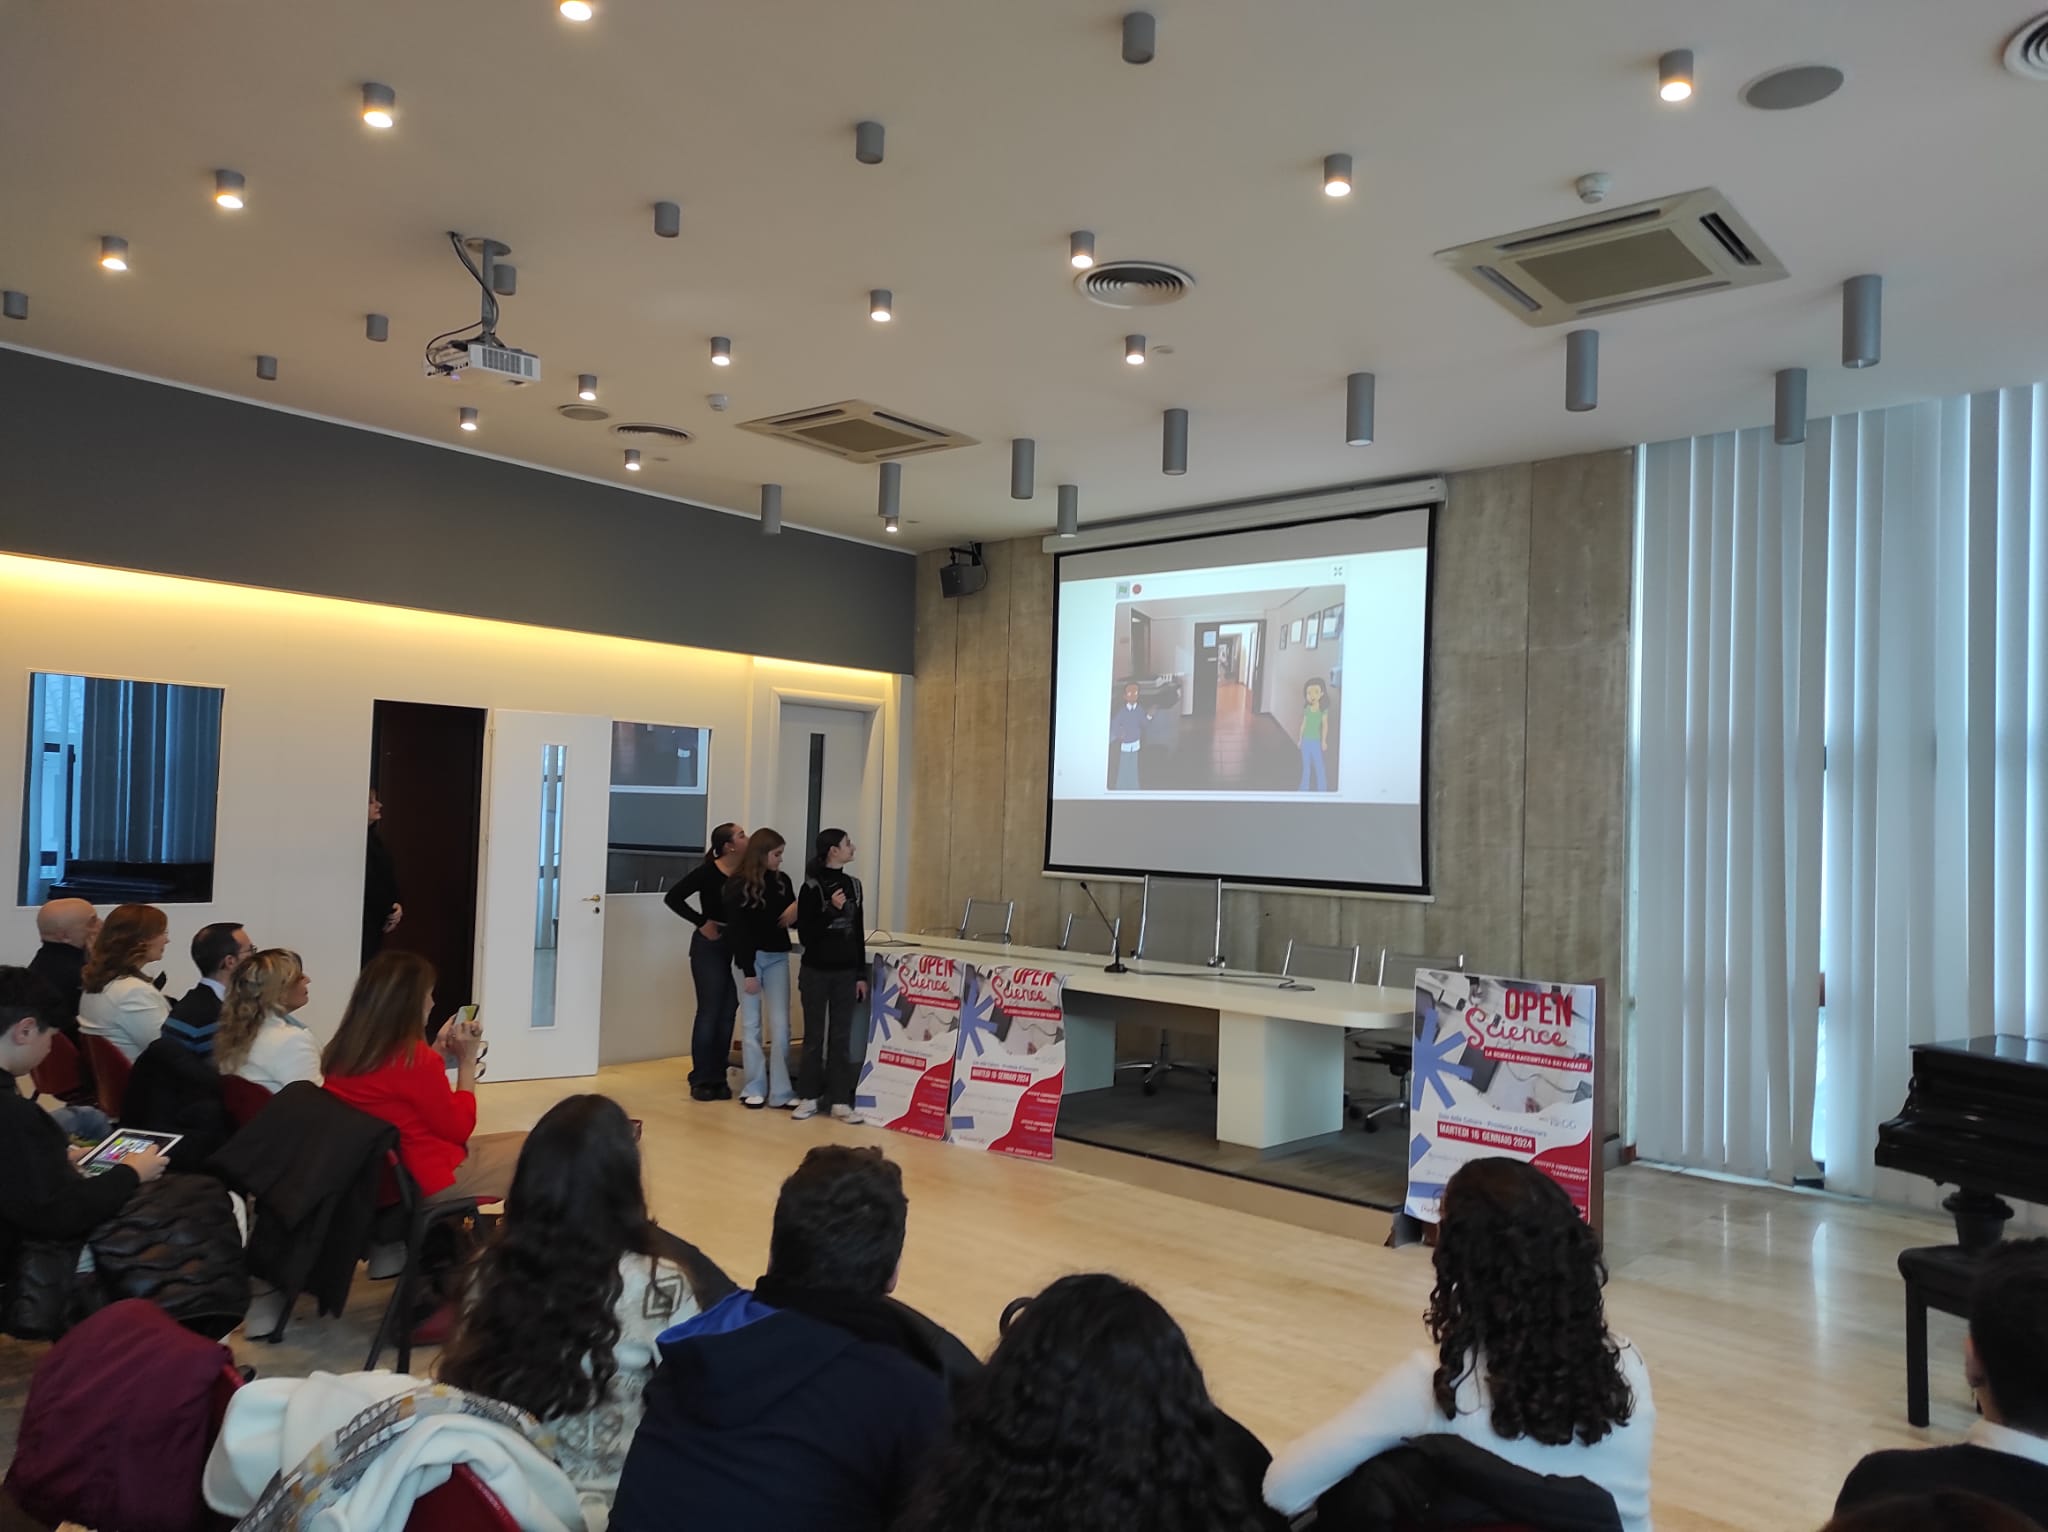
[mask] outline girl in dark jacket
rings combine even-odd
[[[822,1103],[835,1118],[854,1124],[862,1121],[852,1103],[859,1056],[855,1030],[858,1004],[867,998],[867,960],[862,884],[844,870],[854,857],[855,845],[842,828],[821,831],[798,898],[797,933],[804,949],[798,984],[805,1019],[804,1048],[794,1115],[799,1120],[815,1115]]]
[[[697,1006],[692,1030],[690,1084],[693,1101],[730,1100],[727,1069],[738,998],[731,952],[723,921],[723,893],[745,850],[748,834],[738,823],[726,822],[712,830],[706,859],[665,892],[665,906],[695,927],[688,951]]]
[[[745,1078],[741,1094],[742,1104],[749,1108],[793,1106],[797,1099],[789,1080],[787,1062],[790,1026],[790,929],[797,916],[796,894],[788,877],[780,871],[785,839],[771,829],[758,829],[748,840],[743,854],[722,895],[726,933],[741,980],[742,1038]],[[769,1044],[764,1058],[763,1032],[765,1010]]]

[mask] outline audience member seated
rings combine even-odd
[[[1410,1437],[1454,1433],[1511,1464],[1540,1475],[1589,1479],[1610,1494],[1625,1532],[1649,1532],[1649,1467],[1654,1416],[1647,1371],[1636,1349],[1607,1330],[1601,1289],[1606,1275],[1598,1238],[1557,1184],[1531,1165],[1499,1157],[1472,1161],[1455,1173],[1447,1187],[1434,1261],[1436,1281],[1425,1320],[1436,1350],[1422,1350],[1390,1372],[1343,1412],[1279,1454],[1265,1480],[1266,1501],[1285,1515],[1297,1515],[1361,1464]]]
[[[211,1053],[215,1029],[219,1020],[231,978],[238,964],[255,949],[239,922],[219,922],[202,927],[193,937],[190,949],[192,961],[200,976],[198,983],[171,1006],[163,1030],[193,1052],[205,1056]]]
[[[898,1532],[1120,1532],[1126,1528],[1177,1532],[1245,1532],[1271,1523],[1257,1497],[1264,1450],[1213,1405],[1197,1363],[1179,1326],[1151,1296],[1111,1275],[1091,1274],[1064,1277],[1031,1300],[1002,1338],[977,1384],[966,1394],[947,1438],[917,1488]]]
[[[102,926],[93,905],[82,899],[62,898],[49,901],[38,910],[36,924],[40,947],[26,966],[53,989],[59,998],[60,1030],[77,1046],[80,1037],[78,1019],[83,985],[82,976],[88,953]]]
[[[0,1275],[6,1282],[4,1325],[12,1332],[50,1337],[78,1316],[73,1303],[85,1295],[78,1273],[80,1247],[91,1230],[117,1213],[140,1186],[163,1175],[167,1161],[150,1149],[94,1177],[81,1176],[62,1130],[38,1105],[22,1096],[12,1082],[32,1071],[48,1052],[53,1031],[47,1019],[47,988],[24,968],[0,967],[0,1065],[10,1077],[10,1088],[0,1094],[0,1254]]]
[[[1952,1490],[1929,1494],[1892,1497],[1874,1500],[1836,1515],[1821,1532],[2045,1532],[2041,1524],[2008,1506],[1980,1494]]]
[[[82,1033],[108,1041],[132,1063],[160,1034],[170,1006],[158,986],[143,974],[144,967],[160,960],[167,944],[168,923],[163,911],[151,905],[125,904],[116,907],[105,920],[84,966],[79,1014]]]
[[[479,1027],[451,1020],[441,1030],[438,1051],[424,1040],[433,1005],[436,972],[430,961],[411,952],[380,953],[359,975],[335,1035],[320,1061],[326,1089],[349,1105],[392,1124],[400,1134],[400,1158],[427,1200],[498,1199],[510,1188],[524,1133],[475,1134],[477,1058],[482,1045]],[[451,1089],[445,1069],[452,1061],[459,1077]]]
[[[321,1050],[312,1032],[293,1015],[308,1002],[310,983],[298,954],[282,949],[268,949],[245,956],[232,970],[228,995],[212,1039],[213,1064],[223,1074],[232,1074],[276,1092],[288,1084],[303,1080],[321,1082]]]
[[[1961,1444],[1927,1449],[1880,1451],[1865,1457],[1848,1476],[1837,1500],[1837,1516],[1879,1499],[1954,1489],[1992,1498],[2039,1522],[2048,1522],[2048,1239],[2038,1238],[1997,1245],[1985,1256],[1971,1299],[1964,1350],[1965,1376],[1975,1395],[1980,1417]]]
[[[813,1149],[781,1188],[773,1218],[768,1273],[752,1293],[741,1290],[660,1336],[661,1361],[647,1390],[644,1417],[626,1459],[610,1524],[615,1532],[660,1532],[684,1524],[696,1532],[831,1532],[885,1528],[899,1511],[901,1497],[945,1431],[949,1404],[937,1362],[887,1298],[895,1283],[908,1213],[899,1169],[876,1149],[829,1146]]]
[[[574,1095],[555,1104],[527,1136],[499,1226],[476,1258],[452,1334],[435,1370],[442,1382],[520,1407],[543,1423],[535,1441],[564,1469],[586,1501],[608,1512],[627,1450],[642,1417],[644,1392],[660,1357],[655,1345],[662,1331],[699,1312],[685,1271],[656,1255],[658,1231],[647,1210],[639,1148],[625,1112],[608,1096]]]

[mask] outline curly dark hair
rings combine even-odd
[[[1440,1356],[1433,1383],[1436,1402],[1446,1418],[1455,1417],[1457,1387],[1475,1366],[1484,1366],[1493,1430],[1504,1439],[1526,1438],[1547,1445],[1596,1442],[1630,1419],[1636,1402],[1619,1366],[1619,1345],[1606,1328],[1602,1291],[1607,1276],[1600,1241],[1556,1182],[1526,1162],[1492,1156],[1470,1162],[1454,1174],[1445,1190],[1435,1262],[1436,1281],[1425,1319]]]
[[[613,1353],[622,1332],[615,1310],[623,1290],[620,1262],[629,1254],[653,1255],[655,1232],[645,1201],[638,1146],[623,1108],[603,1095],[575,1095],[558,1102],[535,1124],[522,1149],[499,1230],[479,1253],[468,1275],[467,1298],[436,1369],[440,1381],[522,1408],[542,1420],[581,1413],[605,1398],[617,1371]]]
[[[1185,1337],[1171,1316],[1144,1291],[1108,1274],[1081,1274],[1058,1279],[1025,1306],[961,1401],[948,1440],[922,1479],[896,1532],[1128,1532],[1242,1532],[1257,1525],[1248,1495],[1220,1451],[1220,1419]]]

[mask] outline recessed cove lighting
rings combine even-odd
[[[471,406],[462,406],[459,410],[459,427],[465,431],[474,432],[479,429],[478,408]]]
[[[241,173],[227,169],[218,169],[214,176],[215,187],[214,200],[219,207],[231,211],[244,209],[246,184],[245,178]]]
[[[579,375],[577,397],[585,402],[594,402],[597,398],[597,375],[583,374]]]
[[[1070,234],[1070,264],[1076,269],[1085,270],[1095,266],[1095,237],[1092,231],[1078,230]]]
[[[594,15],[594,5],[588,0],[560,0],[559,11],[564,18],[573,22],[589,22]]]
[[[890,322],[893,316],[893,296],[889,289],[876,289],[870,291],[870,317],[875,322]]]
[[[124,272],[128,270],[128,243],[124,237],[106,235],[101,238],[99,262],[104,269],[115,272]]]
[[[392,128],[395,120],[395,90],[390,86],[374,82],[366,82],[362,88],[362,121],[371,128],[381,130]]]
[[[641,471],[641,449],[635,448],[624,449],[624,470],[636,472]]]
[[[1324,163],[1324,191],[1328,197],[1347,197],[1352,189],[1353,168],[1351,155],[1339,153],[1326,156]]]
[[[1675,104],[1688,100],[1694,92],[1694,55],[1692,49],[1675,49],[1664,53],[1659,59],[1659,96],[1665,102]]]
[[[1147,344],[1144,335],[1126,335],[1124,359],[1128,365],[1144,365],[1147,355]]]
[[[723,367],[731,365],[731,355],[732,343],[729,337],[718,336],[711,339],[710,360],[713,365]]]

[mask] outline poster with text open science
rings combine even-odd
[[[1065,1047],[1062,976],[1050,970],[1004,965],[973,968],[969,975],[954,1072],[950,1131],[951,1141],[972,1149],[1050,1161],[1063,1084]]]
[[[1427,1222],[1439,1222],[1444,1187],[1463,1163],[1499,1155],[1532,1163],[1562,1185],[1584,1217],[1591,1202],[1592,1155],[1598,1151],[1594,1099],[1597,991],[1593,985],[1562,985],[1425,969],[1416,978],[1407,1214]]]
[[[925,951],[877,954],[871,984],[870,1026],[866,1053],[856,1090],[855,1105],[869,1120],[898,1131],[943,1141],[968,966],[960,960]]]

